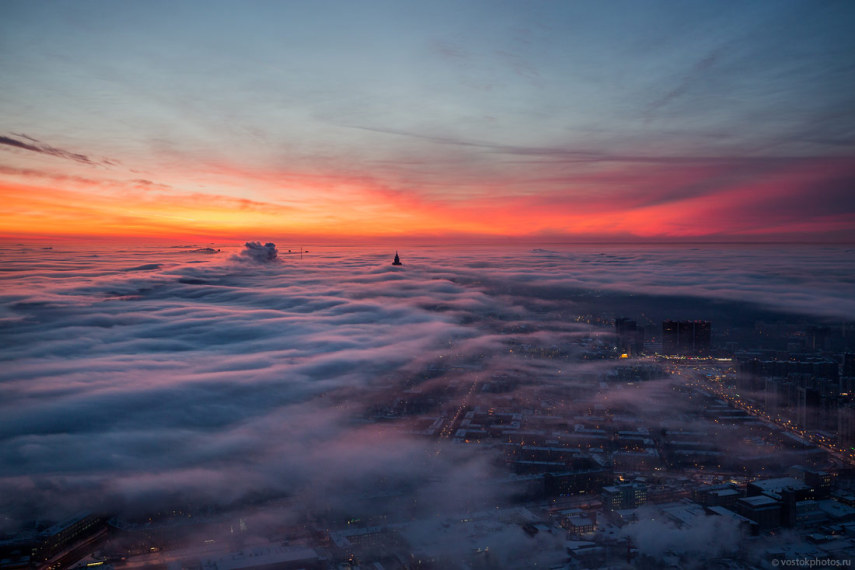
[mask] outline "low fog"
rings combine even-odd
[[[0,314],[0,509],[7,528],[35,519],[59,520],[81,510],[106,512],[131,519],[178,506],[193,512],[243,510],[275,504],[277,525],[320,513],[336,516],[394,511],[403,520],[494,508],[508,501],[513,491],[484,482],[508,477],[492,455],[415,434],[407,414],[376,422],[378,411],[392,406],[403,391],[442,395],[421,410],[427,416],[448,413],[442,405],[463,399],[474,382],[507,383],[496,394],[480,393],[481,404],[548,401],[567,418],[593,406],[621,408],[643,415],[671,414],[678,423],[682,411],[667,399],[674,386],[669,379],[603,392],[599,383],[616,363],[580,359],[584,342],[609,342],[612,326],[587,317],[596,312],[642,318],[629,310],[640,300],[651,303],[648,318],[705,318],[704,314],[747,306],[758,315],[793,314],[843,320],[855,318],[855,252],[830,248],[825,257],[806,250],[700,250],[538,249],[419,248],[401,251],[402,267],[391,266],[393,251],[352,248],[320,248],[301,257],[271,243],[249,242],[242,248],[147,248],[99,251],[5,247]],[[691,540],[672,529],[647,526],[626,532],[655,534],[662,547]],[[521,346],[560,351],[556,361],[521,355]]]

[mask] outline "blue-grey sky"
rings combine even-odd
[[[855,4],[846,1],[692,2],[5,2],[0,6],[0,118],[0,184],[14,215],[0,226],[6,234],[49,225],[77,234],[95,219],[117,234],[130,223],[142,233],[238,233],[251,226],[291,234],[496,234],[538,236],[852,237],[855,232]],[[45,189],[51,203],[78,204],[74,210],[33,203],[32,189]],[[114,204],[120,196],[129,209],[123,212]]]

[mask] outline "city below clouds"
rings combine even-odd
[[[462,456],[452,447],[430,460],[429,445],[393,423],[361,424],[358,420],[427,369],[442,366],[443,358],[478,362],[476,369],[459,368],[415,386],[429,393],[432,381],[464,386],[468,378],[517,373],[528,381],[517,387],[519,398],[569,382],[586,371],[607,371],[609,362],[565,364],[564,373],[530,360],[513,360],[507,353],[509,341],[562,347],[572,353],[577,339],[610,333],[610,324],[591,324],[580,318],[592,312],[642,311],[652,318],[700,318],[745,312],[762,316],[788,314],[830,322],[855,320],[852,281],[855,251],[843,248],[701,248],[690,251],[666,247],[641,249],[586,246],[559,249],[419,248],[402,252],[403,267],[392,267],[390,250],[322,247],[302,256],[279,246],[250,242],[243,248],[44,249],[7,246],[2,255],[9,261],[3,280],[0,464],[1,512],[14,517],[58,517],[83,509],[99,508],[131,513],[176,502],[234,507],[254,496],[287,497],[312,509],[344,486],[373,486],[380,475],[409,485],[418,496],[429,495],[437,477],[445,477],[443,501],[490,501],[467,485],[494,470],[478,456]],[[431,508],[439,497],[422,498],[417,510]],[[357,500],[350,489],[339,500]]]
[[[718,345],[766,322],[835,327],[855,321],[855,250],[840,246],[574,247],[422,247],[401,249],[402,266],[392,266],[394,249],[319,246],[294,248],[252,240],[241,246],[197,245],[114,247],[5,245],[0,306],[0,532],[15,533],[39,520],[60,521],[81,512],[105,513],[132,535],[140,521],[182,511],[196,518],[164,530],[174,545],[227,540],[237,520],[254,536],[276,536],[284,525],[338,524],[397,524],[412,551],[459,562],[472,555],[473,543],[490,550],[498,567],[518,568],[562,554],[562,539],[545,531],[533,538],[521,530],[516,503],[534,481],[506,469],[514,444],[505,442],[479,448],[446,430],[467,429],[463,411],[519,409],[524,417],[583,431],[572,436],[585,448],[603,437],[581,426],[603,413],[655,430],[714,431],[716,446],[739,460],[781,466],[801,460],[797,452],[783,450],[769,457],[768,443],[748,438],[703,416],[681,382],[653,363],[625,370],[614,352],[614,317],[627,316],[656,332],[664,319],[709,319]],[[732,555],[736,544],[710,544],[708,534],[740,537],[734,521],[711,519],[682,530],[667,522],[625,526],[620,532],[647,556],[662,557],[677,548],[686,556]],[[448,529],[458,514],[462,522],[479,519],[477,535]],[[643,375],[643,381],[623,381],[626,370]],[[585,455],[572,445],[560,453]]]

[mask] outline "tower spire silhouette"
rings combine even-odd
[[[399,258],[398,252],[396,251],[393,263],[391,264],[394,266],[401,266],[402,264]]]

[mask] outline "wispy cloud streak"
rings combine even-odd
[[[94,166],[99,163],[90,158],[86,155],[65,150],[40,142],[39,140],[23,134],[16,135],[27,140],[23,141],[7,136],[0,136],[0,144],[6,145],[12,147],[70,160],[80,163]]]

